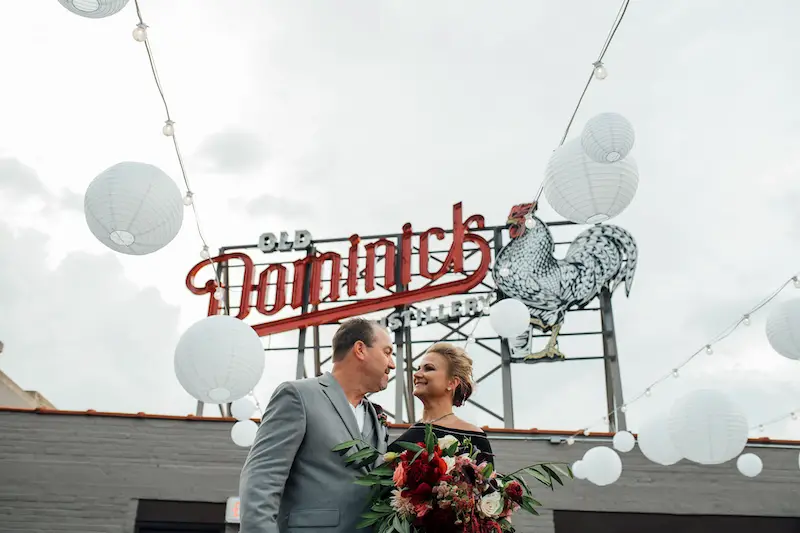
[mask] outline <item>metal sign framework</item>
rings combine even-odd
[[[419,332],[430,328],[417,326],[413,320],[405,320],[394,333],[397,354],[395,375],[389,379],[394,385],[394,408],[387,408],[387,413],[398,423],[413,423],[416,419],[414,399],[412,395],[414,364],[433,343],[440,342],[471,343],[466,347],[473,359],[485,356],[494,359],[491,368],[474,379],[479,384],[499,371],[501,376],[502,414],[471,398],[468,403],[489,414],[508,428],[515,428],[511,369],[513,363],[535,364],[557,362],[551,359],[526,360],[512,355],[507,342],[496,335],[477,337],[472,334],[481,318],[482,313],[469,316],[452,316],[448,320],[434,321],[431,325],[441,328],[442,334],[433,338],[427,338]],[[600,317],[600,331],[561,332],[561,336],[601,336],[602,354],[567,358],[558,362],[600,360],[604,361],[606,400],[609,413],[617,412],[617,408],[624,404],[610,293],[605,289],[596,300],[597,304],[567,313],[598,313]],[[330,356],[323,353],[332,347],[323,341],[323,337],[331,336],[339,322],[297,329],[297,344],[272,348],[269,336],[265,348],[266,353],[296,352],[296,379],[322,374],[331,361]],[[216,265],[224,290],[225,310],[235,316],[239,308],[231,303],[240,299],[230,294],[242,288],[241,269],[225,260]],[[332,303],[327,296],[314,306],[309,303],[311,274],[307,271],[304,280],[301,314],[317,311],[329,305],[338,305],[372,299],[358,295]],[[490,244],[492,261],[508,239],[506,226],[489,226],[472,231],[483,236]],[[468,292],[452,296],[460,299],[493,296],[503,298],[488,273],[477,286]],[[433,282],[412,271],[412,284],[397,283],[391,290],[384,286],[385,275],[375,275],[375,284],[388,293],[407,291],[411,285],[426,286]],[[349,245],[349,237],[314,240],[304,251],[310,256],[336,246]],[[396,313],[406,316],[419,313],[423,307],[440,303],[436,300],[400,306],[378,314],[377,320]],[[254,252],[263,258],[258,244],[221,247],[220,255],[232,252]],[[615,416],[609,416],[609,431],[626,429],[625,413],[620,412]],[[402,233],[363,236],[362,239],[387,239],[395,242],[399,255]],[[476,268],[469,266],[470,260],[479,250],[465,246],[464,274],[473,274]],[[429,258],[439,266],[445,263],[440,257],[449,250],[428,250]],[[286,261],[256,262],[256,266],[293,263],[296,257]],[[572,222],[551,222],[548,227],[571,226]],[[395,260],[396,277],[399,281],[400,260]],[[310,353],[314,370],[307,369],[307,357]],[[546,338],[550,335],[534,332],[533,338]],[[330,273],[323,275],[322,283],[330,283]],[[411,254],[418,255],[420,251],[418,246],[413,246]],[[569,245],[568,240],[555,245]],[[265,256],[278,259],[273,253]],[[444,230],[450,236],[454,230]],[[198,413],[202,412],[202,406],[198,404]],[[378,257],[378,262],[384,261],[385,257]]]

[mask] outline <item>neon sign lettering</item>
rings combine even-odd
[[[357,294],[359,279],[359,252],[362,239],[356,233],[349,238],[350,246],[346,260],[336,252],[317,253],[295,261],[292,265],[291,290],[287,286],[289,272],[284,264],[269,264],[255,279],[254,261],[244,253],[227,253],[196,264],[187,275],[186,286],[195,295],[209,295],[208,316],[219,314],[220,303],[213,296],[218,284],[213,279],[199,287],[195,285],[195,276],[211,263],[224,263],[230,261],[241,261],[244,267],[243,284],[237,318],[245,319],[254,307],[259,314],[268,317],[276,314],[287,306],[297,310],[303,303],[303,287],[309,274],[309,304],[317,305],[325,301],[333,303],[339,300],[342,287],[350,297]],[[486,240],[472,230],[484,228],[484,216],[474,214],[463,221],[462,203],[453,205],[453,239],[448,253],[439,269],[431,272],[429,252],[431,236],[443,241],[446,232],[437,226],[419,234],[419,273],[433,283],[448,273],[464,274],[466,278],[437,284],[432,283],[418,289],[404,291],[348,304],[314,311],[293,317],[277,319],[253,326],[254,330],[261,336],[334,322],[351,317],[450,295],[464,293],[478,285],[485,278],[491,258],[490,246]],[[411,223],[403,225],[399,254],[395,242],[384,238],[365,244],[366,262],[363,279],[365,293],[376,289],[376,266],[379,252],[384,258],[384,287],[389,290],[399,284],[407,285],[411,283],[412,247],[413,232]],[[464,270],[464,243],[476,244],[480,258],[480,265],[471,274]],[[323,297],[322,274],[323,266],[327,261],[330,265],[331,277],[326,293]],[[274,295],[270,295],[270,289],[274,289]],[[255,292],[255,304],[251,302]]]

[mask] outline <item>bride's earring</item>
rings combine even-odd
[[[451,388],[449,387],[445,390],[450,391],[451,391]]]

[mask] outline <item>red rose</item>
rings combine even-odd
[[[512,481],[512,482],[505,486],[505,493],[510,500],[516,503],[522,503],[523,491],[522,487],[520,483],[516,481]]]
[[[423,451],[416,460],[407,465],[405,474],[406,485],[413,490],[421,484],[425,483],[432,487],[438,484],[440,480],[447,470],[447,463],[440,457],[436,456],[429,462],[427,452]]]

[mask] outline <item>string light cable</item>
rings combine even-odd
[[[613,39],[627,11],[630,0],[623,0],[613,24],[598,56],[597,60],[592,63],[592,69],[584,86],[576,105],[564,131],[557,148],[563,145],[567,137],[586,94],[593,79],[603,80],[607,77],[608,73],[603,61]],[[543,179],[534,199],[534,206],[537,204],[543,192],[545,183]]]
[[[678,378],[682,369],[701,354],[712,355],[714,352],[712,348],[731,335],[743,325],[749,326],[752,316],[774,300],[785,288],[791,284],[796,288],[800,289],[800,273],[797,273],[787,280],[747,312],[743,314],[735,321],[716,336],[704,344],[678,365],[653,382],[640,393],[624,404],[608,413],[602,420],[602,424],[607,424],[610,418],[620,412],[625,413],[630,405],[637,402],[643,398],[651,396],[653,389],[671,378]],[[800,412],[800,408],[776,419],[766,422],[754,427],[759,428],[791,417],[796,419]],[[601,424],[597,423],[587,426],[567,438],[568,445],[574,442],[574,438],[580,435],[588,436],[592,427]]]
[[[148,26],[144,21],[138,0],[134,0],[138,22],[132,33],[133,39],[144,44],[153,77],[164,107],[166,118],[162,131],[163,135],[171,138],[180,170],[186,189],[186,193],[184,197],[184,205],[191,207],[194,215],[195,225],[202,244],[200,255],[202,259],[208,260],[215,278],[216,288],[214,298],[221,302],[226,314],[230,314],[227,303],[224,298],[224,293],[219,274],[211,258],[210,249],[201,227],[194,193],[190,185],[175,129],[175,123],[172,118],[156,66],[152,49],[147,32]]]

